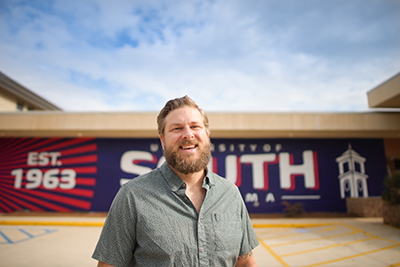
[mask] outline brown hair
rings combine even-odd
[[[157,118],[158,129],[158,133],[163,136],[164,136],[165,125],[166,125],[165,119],[168,114],[172,111],[179,108],[186,107],[196,108],[201,114],[203,119],[203,122],[205,126],[208,136],[209,134],[209,123],[208,118],[205,112],[201,109],[199,107],[193,100],[186,95],[186,96],[179,98],[173,99],[168,101],[160,112]]]

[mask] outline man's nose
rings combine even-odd
[[[185,139],[189,139],[189,140],[194,138],[194,135],[192,129],[190,127],[186,127],[184,128],[183,137]]]

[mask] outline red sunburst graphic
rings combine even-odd
[[[97,145],[94,138],[79,138],[75,139],[53,138],[0,138],[0,212],[10,212],[18,210],[47,211],[65,211],[91,210],[91,199],[94,194],[95,178],[97,171]]]

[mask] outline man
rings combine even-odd
[[[166,161],[162,166],[125,184],[116,195],[109,212],[93,257],[99,261],[98,266],[156,266],[205,266],[257,266],[252,251],[259,243],[253,229],[245,206],[237,187],[225,179],[207,170],[207,165],[211,157],[208,118],[192,99],[186,96],[168,101],[157,117],[158,130]]]

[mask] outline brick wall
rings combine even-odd
[[[355,215],[361,217],[382,217],[382,212],[383,200],[379,197],[370,197],[368,198],[346,198],[347,213]]]
[[[400,227],[400,204],[394,205],[390,205],[389,203],[385,202],[382,207],[383,208],[382,211],[384,222],[384,223],[389,224],[396,227]]]

